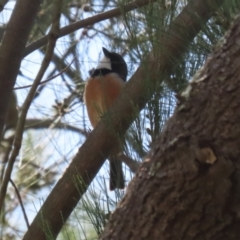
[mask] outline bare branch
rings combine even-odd
[[[69,69],[70,67],[74,61],[76,59],[74,58],[70,63],[69,65],[68,65],[57,74],[48,78],[45,80],[41,81],[38,85],[38,86],[41,85],[42,85],[56,78],[62,74],[63,72],[67,71],[68,67]],[[29,85],[27,85],[19,87],[15,87],[14,90],[25,89],[25,88],[29,88],[33,86],[33,84]]]
[[[27,40],[28,36],[33,24],[36,15],[42,0],[30,1],[32,0],[17,0],[9,22],[7,25],[0,47],[0,94],[1,98],[0,105],[0,139],[2,138],[2,134],[6,115],[9,102],[13,87],[15,83],[18,74],[23,53]]]
[[[18,123],[16,128],[16,132],[14,140],[14,147],[9,160],[4,176],[1,188],[0,195],[0,212],[2,210],[7,189],[8,183],[10,179],[14,163],[19,153],[20,147],[21,147],[22,137],[24,130],[24,126],[26,118],[27,113],[37,88],[41,80],[51,61],[55,46],[57,40],[59,35],[59,21],[61,14],[62,0],[56,0],[54,5],[54,11],[52,25],[50,32],[48,36],[49,40],[45,56],[43,62],[34,82],[25,101],[24,102],[21,113],[19,117]]]
[[[18,198],[23,214],[24,218],[24,219],[25,220],[28,230],[30,226],[29,223],[25,209],[22,201],[21,196],[19,192],[17,187],[12,179],[10,179],[10,182],[14,188]]]
[[[49,128],[51,124],[52,124],[54,120],[52,119],[44,119],[46,120],[38,119],[26,119],[25,130],[30,129],[34,129],[34,130],[38,129]],[[58,122],[55,126],[55,128],[65,130],[69,130],[75,132],[79,134],[81,134],[86,137],[90,134],[86,131],[71,125],[66,123],[60,122]]]
[[[139,8],[145,5],[155,2],[157,0],[136,0],[132,2],[123,6],[118,7],[112,10],[107,11],[103,13],[101,13],[95,16],[84,19],[67,26],[62,28],[60,31],[60,37],[66,36],[67,35],[75,31],[93,24],[106,20],[110,18],[116,17],[135,9]],[[27,46],[24,52],[23,57],[27,56],[29,54],[34,51],[43,46],[47,43],[47,36],[45,36]]]

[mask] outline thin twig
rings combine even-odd
[[[14,188],[18,198],[23,214],[24,218],[24,219],[25,220],[28,230],[30,226],[29,223],[25,209],[22,201],[21,196],[19,192],[17,187],[12,179],[9,180],[12,185]]]
[[[56,0],[55,2],[53,12],[54,10],[52,25],[50,32],[48,36],[48,43],[46,51],[41,67],[31,88],[27,97],[24,102],[17,126],[16,131],[14,142],[14,147],[9,160],[3,180],[0,193],[0,212],[3,207],[4,201],[6,194],[8,183],[10,179],[13,168],[14,163],[21,147],[22,139],[26,117],[28,110],[30,106],[35,93],[38,86],[51,61],[56,43],[59,36],[59,22],[61,14],[62,4],[62,0]]]
[[[67,68],[67,64],[65,64],[65,59],[67,59],[68,55],[69,55],[71,50],[70,49],[74,46],[70,46],[66,52],[60,57],[55,53],[54,53],[52,58],[52,62],[55,63],[55,67],[48,75],[48,76],[52,76],[56,71],[60,71],[63,69],[61,68],[66,68],[67,70],[65,72],[66,75],[69,76],[70,79],[74,79],[76,75],[76,73],[74,69],[71,70],[70,68],[67,69],[66,66]],[[37,91],[35,95],[34,96],[34,100],[38,97],[39,97],[41,93],[45,88],[47,85],[45,84],[41,86],[40,86]],[[41,48],[40,50],[43,54],[45,53]],[[82,82],[82,79],[79,79],[77,80]],[[75,46],[77,43],[72,44]],[[64,78],[64,75],[62,75],[62,78]],[[75,61],[76,63],[76,59],[75,57]]]
[[[67,35],[75,31],[88,26],[91,25],[95,24],[108,19],[119,16],[130,11],[141,7],[148,4],[155,2],[157,0],[135,0],[123,6],[118,7],[114,9],[107,11],[86,19],[84,19],[69,25],[65,27],[61,28],[59,37],[62,37]],[[44,36],[27,46],[24,52],[23,57],[24,57],[43,46],[48,43],[47,42],[47,36]]]
[[[42,85],[54,79],[59,76],[69,68],[70,68],[70,67],[74,61],[76,57],[75,56],[68,66],[63,69],[57,74],[48,78],[45,80],[41,81],[38,85],[38,86],[41,85]],[[16,87],[12,90],[17,90],[22,89],[29,88],[33,86],[33,84],[29,84],[31,85],[27,85],[19,87]]]
[[[25,130],[30,129],[35,129],[33,130],[40,129],[44,129],[49,128],[51,124],[52,124],[54,120],[52,119],[44,119],[46,120],[38,119],[26,119]],[[59,121],[57,125],[55,125],[56,130],[57,129],[60,129],[72,131],[76,133],[80,134],[88,138],[89,132],[86,131],[79,128],[66,123],[60,122]]]

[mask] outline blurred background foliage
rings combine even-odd
[[[153,3],[127,13],[121,16],[102,21],[73,32],[58,40],[51,65],[45,75],[45,79],[55,76],[51,81],[39,86],[32,103],[27,116],[23,143],[20,155],[15,165],[12,179],[20,193],[27,216],[31,221],[56,182],[61,176],[78,149],[85,140],[91,128],[88,119],[83,101],[84,84],[89,75],[89,71],[96,66],[101,57],[101,50],[102,46],[119,53],[124,57],[127,63],[130,77],[152,49],[164,51],[164,47],[158,44],[162,33],[166,31],[173,20],[190,1],[184,0],[159,0]],[[181,61],[159,87],[156,92],[131,126],[126,135],[125,155],[132,161],[142,162],[143,158],[147,154],[156,138],[163,129],[164,124],[174,111],[176,101],[175,95],[182,91],[188,82],[203,64],[214,47],[229,27],[234,17],[239,12],[240,0],[232,0],[225,3],[208,22],[191,44]],[[109,176],[107,162],[103,167],[65,226],[57,239],[95,239],[102,232],[110,214],[124,195],[124,191],[108,192]],[[64,8],[61,19],[61,27],[104,12],[127,3],[127,0],[118,1],[110,0],[69,0],[64,2]],[[4,213],[1,217],[0,239],[21,239],[27,229],[15,190],[10,185],[5,203]],[[12,147],[14,131],[22,104],[28,93],[28,88],[16,89],[12,96],[8,115],[5,126],[4,138],[0,145],[0,180],[2,178]],[[32,83],[41,64],[45,51],[45,46],[28,55],[23,59],[15,87],[23,87]],[[44,0],[28,40],[28,45],[46,35],[50,28],[52,12],[52,1]],[[4,7],[0,14],[0,37],[2,38],[7,23],[14,7],[16,1],[9,1]],[[127,183],[134,175],[128,166],[124,165]]]

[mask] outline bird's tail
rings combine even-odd
[[[124,176],[122,166],[122,162],[120,161],[115,157],[111,156],[110,158],[109,156],[110,166],[110,189],[111,191],[117,189],[124,189],[125,185]]]

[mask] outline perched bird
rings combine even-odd
[[[122,56],[114,52],[109,52],[106,48],[102,48],[104,54],[103,58],[95,69],[91,71],[91,75],[87,82],[85,86],[84,99],[86,106],[88,114],[93,129],[101,119],[101,116],[111,107],[122,90],[127,77],[128,70],[127,69],[127,65]],[[124,178],[122,167],[122,161],[117,160],[116,156],[119,152],[119,147],[116,148],[110,155],[109,159],[110,163],[110,190],[118,189],[122,189],[125,187]]]

